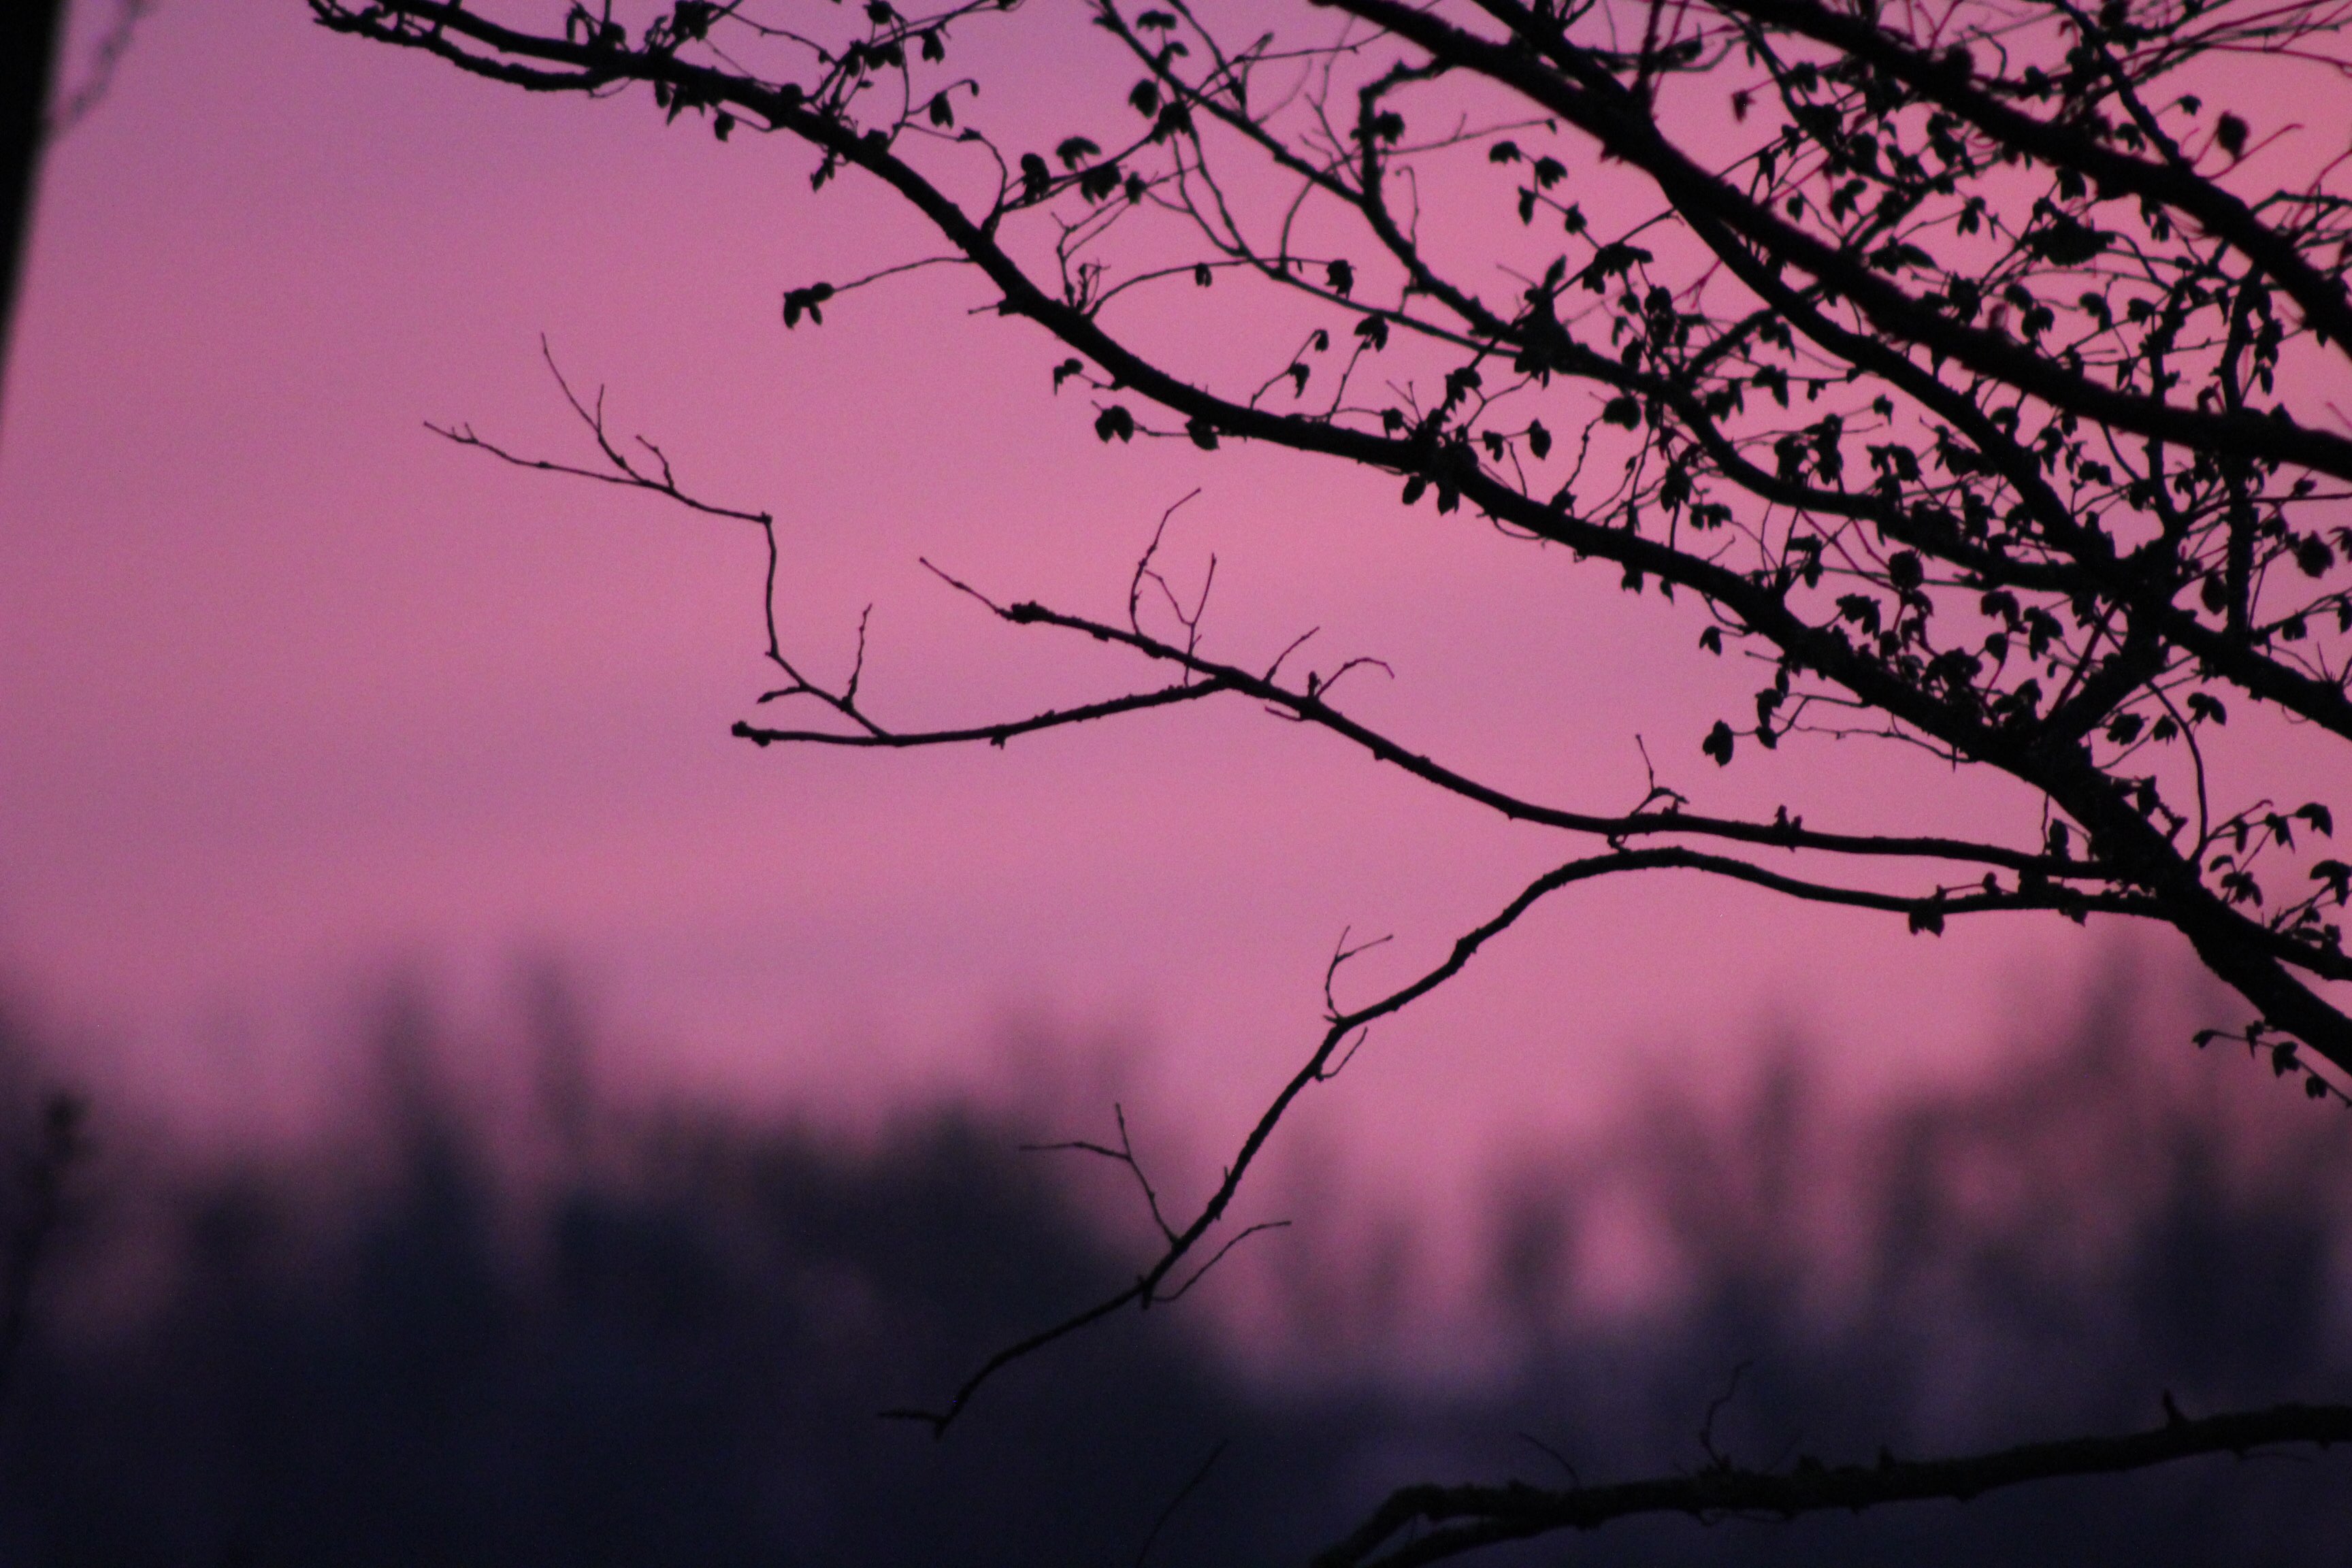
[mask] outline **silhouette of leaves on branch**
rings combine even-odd
[[[1129,1289],[1003,1352],[926,1420],[943,1431],[992,1371],[1090,1321],[1181,1288],[1275,1123],[1376,1022],[1427,993],[1550,892],[1616,871],[1686,870],[1897,917],[1923,935],[1964,914],[2125,914],[2175,929],[2252,1014],[2238,1037],[2315,1099],[2343,1100],[2352,1071],[2345,861],[2324,855],[2333,805],[2264,793],[2282,730],[2340,760],[2352,738],[2352,437],[2333,394],[2352,361],[2352,153],[2312,150],[2262,106],[2208,102],[2238,56],[2311,85],[2331,126],[2352,101],[2351,0],[1965,0],[1903,8],[1803,0],[1328,0],[1239,41],[1182,3],[1138,10],[1089,0],[1087,20],[1124,63],[1089,104],[1059,75],[1032,83],[1076,124],[1038,147],[992,138],[960,42],[998,6],[682,5],[572,12],[559,33],[440,0],[310,0],[320,24],[532,91],[649,95],[659,113],[801,143],[816,189],[856,170],[925,219],[947,254],[783,292],[783,325],[836,331],[853,292],[914,264],[969,271],[996,314],[1034,323],[1101,443],[1184,442],[1203,457],[1252,442],[1390,476],[1401,500],[1528,542],[1706,616],[1697,653],[1753,674],[1753,704],[1716,716],[1673,753],[1725,766],[1812,736],[1882,740],[2006,779],[2041,811],[2021,842],[1827,829],[1784,807],[1768,822],[1703,814],[1654,771],[1631,813],[1530,798],[1351,717],[1330,692],[1362,659],[1287,675],[1307,638],[1249,660],[1202,652],[1206,587],[1188,605],[1146,552],[1122,622],[948,584],[1010,626],[1086,637],[1167,673],[1167,683],[1067,708],[912,731],[883,723],[856,689],[805,679],[776,638],[774,534],[766,514],[694,502],[574,397],[604,466],[573,470],[759,524],[769,533],[769,656],[787,679],[761,700],[816,705],[812,723],[736,726],[752,742],[892,749],[990,742],[1229,695],[1339,737],[1439,791],[1585,842],[1413,981],[1328,1020],[1204,1204]]]
[[[911,17],[878,4],[827,41],[730,7],[660,10],[639,30],[577,8],[562,34],[535,34],[433,0],[360,6],[316,0],[321,22],[533,89],[605,93],[645,83],[670,121],[688,110],[800,139],[817,153],[819,184],[854,166],[896,188],[1001,298],[1073,351],[1081,372],[1175,418],[1158,429],[1125,401],[1095,409],[1102,438],[1254,439],[1398,473],[1404,494],[1616,565],[1629,588],[1693,593],[1712,611],[1708,648],[1747,654],[1766,676],[1751,721],[1719,720],[1700,743],[1718,764],[1802,731],[1876,733],[2011,775],[2048,803],[2051,858],[2184,933],[2267,1025],[2352,1071],[2352,1025],[2323,988],[2352,975],[2341,942],[2342,884],[2321,865],[2295,889],[2292,814],[2324,834],[2325,802],[2213,806],[2202,749],[2237,699],[2352,740],[2345,677],[2352,530],[2330,525],[2352,478],[2352,438],[2297,415],[2280,378],[2341,374],[2352,314],[2335,260],[2352,233],[2330,166],[2306,186],[2248,197],[2229,180],[2262,150],[2242,121],[2157,87],[2221,52],[2324,61],[2337,5],[2043,6],[2021,16],[1964,5],[1906,21],[1790,0],[1728,0],[1708,7],[1485,5],[1461,13],[1349,0],[1326,43],[1230,48],[1185,11],[1094,11],[1144,73],[1120,105],[1134,125],[1018,153],[929,111],[957,87],[949,45],[982,5]],[[1223,394],[1129,346],[1114,301],[1236,270],[1331,314],[1249,391]],[[1398,195],[1440,171],[1460,182],[1499,176],[1517,216],[1557,216],[1563,243],[1512,303],[1494,305],[1442,265]],[[1664,205],[1611,236],[1566,195],[1582,153],[1639,171]],[[1412,97],[1443,79],[1490,93],[1496,137],[1473,122],[1416,141]],[[1538,481],[1555,447],[1549,425],[1506,412],[1583,387],[1584,429],[1565,486]],[[1183,219],[1200,253],[1118,271],[1118,229],[1134,216]],[[1347,216],[1369,248],[1352,257],[1295,252],[1294,217]],[[1742,156],[1704,162],[1690,126],[1721,100],[1753,134]],[[1363,361],[1412,347],[1398,403],[1358,399]],[[1287,183],[1287,216],[1269,231],[1254,223],[1244,176]],[[785,315],[814,321],[844,290],[818,282],[787,291]],[[1179,700],[1159,692],[1080,709],[1088,720]],[[936,738],[1001,741],[1026,723],[967,726]],[[1306,74],[1298,92],[1252,90],[1276,68]],[[738,64],[754,47],[775,52],[772,76]]]

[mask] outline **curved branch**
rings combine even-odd
[[[1803,881],[1727,858],[1673,847],[1617,851],[1569,862],[1533,880],[1492,918],[1456,939],[1444,961],[1368,1005],[1348,1011],[1333,1008],[1318,1045],[1263,1110],[1212,1194],[1192,1221],[1172,1236],[1162,1252],[1130,1285],[991,1355],[939,1409],[900,1408],[883,1413],[889,1418],[919,1422],[943,1436],[980,1390],[1005,1368],[1131,1304],[1147,1309],[1190,1289],[1190,1279],[1170,1291],[1161,1289],[1223,1218],[1252,1164],[1297,1098],[1316,1083],[1335,1076],[1354,1039],[1370,1025],[1400,1012],[1452,979],[1483,948],[1549,895],[1576,884],[1617,873],[1675,868],[1699,870],[1811,900],[1911,913],[1918,929],[1940,929],[1941,914],[1991,908],[2060,907],[2054,900],[2028,894],[1910,899]],[[2087,900],[2090,907],[2137,913],[2129,901],[2106,895]],[[1202,1267],[1214,1266],[1230,1243]]]

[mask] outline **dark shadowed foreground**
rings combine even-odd
[[[1728,1109],[1659,1098],[1608,1141],[1525,1167],[1496,1184],[1483,1322],[1512,1346],[1513,1376],[1473,1394],[1407,1393],[1367,1368],[1265,1391],[1222,1361],[1198,1316],[1115,1320],[1010,1373],[942,1443],[874,1413],[950,1387],[980,1357],[1120,1278],[1119,1248],[1018,1144],[1036,1131],[950,1107],[909,1116],[871,1147],[707,1116],[630,1114],[599,1105],[560,1072],[528,1135],[436,1086],[433,1030],[412,1012],[386,1024],[382,1110],[339,1151],[225,1168],[138,1147],[97,1108],[98,1153],[78,1163],[32,1285],[30,1323],[0,1418],[0,1556],[11,1563],[1121,1563],[1304,1562],[1401,1480],[1610,1479],[1702,1468],[1715,1453],[1751,1467],[1908,1458],[2069,1433],[2146,1427],[2163,1411],[2346,1397],[2346,1214],[2352,1117],[2279,1092],[2242,1058],[2190,1058],[2173,1037],[2132,1041],[2131,1009],[2112,994],[2085,1008],[2100,1023],[1992,1084],[1857,1119],[1825,1113],[1790,1065]],[[2352,1457],[2199,1460],[2140,1476],[1802,1521],[1630,1522],[1527,1551],[1591,1563],[2339,1563],[2352,1531]],[[1649,1310],[1604,1313],[1586,1302],[1583,1241],[1604,1202],[1638,1215],[1676,1287]],[[39,1138],[37,1047],[8,1036],[12,1226],[21,1238]],[[1349,1279],[1299,1279],[1286,1299],[1344,1311]],[[1307,1306],[1286,1331],[1307,1357],[1330,1338]],[[1317,1247],[1266,1254],[1308,1270]]]

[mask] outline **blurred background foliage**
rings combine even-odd
[[[877,1412],[939,1396],[982,1355],[1118,1279],[1129,1236],[1066,1164],[1018,1147],[1067,1131],[966,1102],[905,1109],[871,1138],[681,1107],[628,1109],[597,1089],[578,1010],[544,1009],[534,1102],[501,1108],[452,1088],[455,1037],[416,992],[394,994],[373,1020],[374,1097],[338,1137],[299,1149],[205,1153],[94,1108],[30,1280],[28,1324],[0,1416],[0,1559],[22,1564],[1057,1564],[1300,1562],[1398,1481],[1435,1478],[1613,1479],[1703,1465],[1706,1442],[1747,1465],[1906,1455],[2153,1423],[2168,1394],[2185,1410],[2352,1395],[2345,1314],[2352,1126],[2220,1049],[2200,1057],[2145,1015],[2123,971],[2079,1001],[2078,1018],[1989,1078],[1866,1108],[1835,1107],[1789,1049],[1737,1095],[1704,1103],[1663,1085],[1605,1137],[1498,1163],[1464,1324],[1502,1349],[1476,1379],[1397,1376],[1377,1321],[1410,1282],[1328,1244],[1345,1205],[1310,1204],[1250,1262],[1277,1310],[1241,1332],[1213,1307],[1118,1319],[1011,1373],[942,1443]],[[1842,1520],[1635,1522],[1526,1549],[1526,1560],[1612,1563],[2339,1563],[2352,1523],[2345,1459],[2327,1455],[2215,1461]],[[16,1015],[1,1053],[13,1236],[26,1236],[61,1053]],[[1599,1305],[1591,1277],[1638,1232],[1653,1286],[1633,1304]]]

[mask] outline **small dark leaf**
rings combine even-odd
[[[1204,418],[1195,417],[1188,421],[1186,428],[1188,437],[1197,447],[1204,451],[1213,451],[1218,448],[1219,437],[1216,429]]]
[[[1354,280],[1354,275],[1351,264],[1343,258],[1329,262],[1326,269],[1328,284],[1331,290],[1345,298],[1350,294]]]
[[[1639,402],[1630,395],[1621,395],[1609,401],[1603,407],[1601,416],[1604,422],[1628,428],[1637,427],[1641,422],[1641,413]]]
[[[2234,114],[2224,112],[2215,129],[2215,141],[2232,159],[2242,156],[2246,144],[2249,129],[2246,121]]]
[[[1717,720],[1701,744],[1702,752],[1711,758],[1720,766],[1727,766],[1731,759],[1735,742],[1733,732],[1726,721]]]
[[[2032,252],[2062,267],[2075,267],[2090,261],[2106,249],[2116,237],[2053,211],[2048,223],[2029,234],[2025,242]],[[2032,335],[2033,328],[2025,328],[2028,336]]]
[[[795,327],[801,315],[805,313],[814,324],[822,324],[821,304],[832,297],[834,290],[830,284],[819,282],[806,287],[787,291],[783,297],[782,316],[784,325],[789,329]]]
[[[1055,149],[1055,155],[1067,170],[1075,170],[1085,161],[1099,153],[1099,147],[1088,138],[1082,136],[1072,136],[1058,143]]]
[[[1136,430],[1132,415],[1121,405],[1112,405],[1101,410],[1093,426],[1099,440],[1107,443],[1115,437],[1122,442],[1130,442]]]
[[[1213,271],[1206,262],[1197,263],[1193,270],[1193,280],[1197,287],[1205,289],[1211,286],[1213,280]]]
[[[1522,153],[1514,142],[1506,140],[1496,142],[1488,153],[1489,163],[1496,164],[1506,164],[1521,160]]]
[[[1527,437],[1530,452],[1538,461],[1547,458],[1551,448],[1553,440],[1551,434],[1540,421],[1531,421],[1527,431]]]
[[[1129,94],[1128,101],[1136,111],[1146,118],[1155,117],[1160,106],[1160,87],[1154,79],[1146,79],[1138,82]]]

